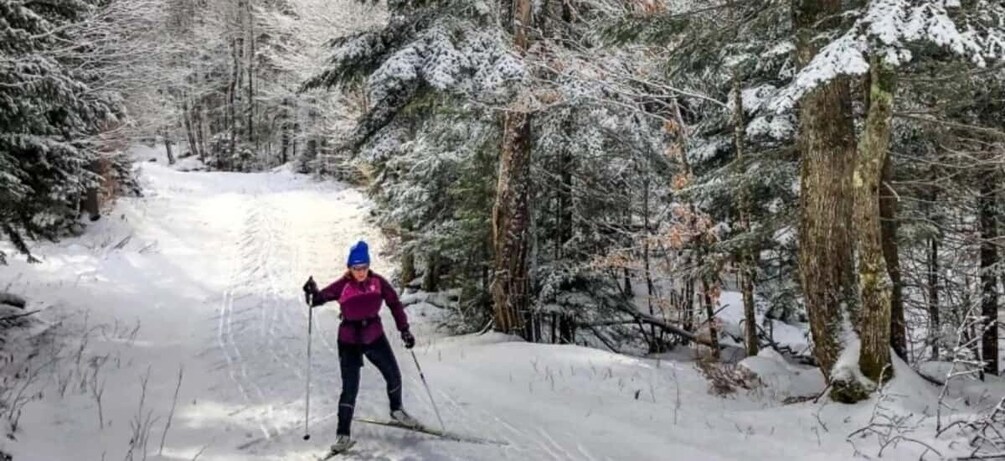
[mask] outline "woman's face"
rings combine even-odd
[[[353,277],[356,281],[360,282],[366,279],[369,270],[368,265],[355,265],[350,267],[350,271]]]

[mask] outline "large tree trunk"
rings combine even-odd
[[[503,115],[503,137],[500,155],[498,179],[493,215],[494,266],[495,272],[491,288],[494,307],[495,328],[505,333],[522,332],[525,338],[533,336],[533,326],[525,324],[529,319],[528,266],[529,232],[531,215],[529,202],[531,185],[530,171],[531,151],[530,114],[522,99]],[[516,48],[522,52],[527,50],[529,42],[528,29],[531,24],[531,0],[512,0],[512,24]]]
[[[856,301],[853,272],[853,246],[852,220],[853,198],[851,178],[856,156],[855,134],[851,116],[851,99],[847,79],[838,78],[816,89],[801,100],[799,113],[800,125],[798,144],[802,153],[799,248],[800,276],[814,344],[814,354],[832,389],[832,396],[839,401],[856,401],[866,397],[867,393],[855,389],[852,382],[832,376],[833,368],[845,347],[843,339],[855,320],[851,314]],[[793,17],[797,32],[797,59],[799,66],[806,66],[818,51],[817,44],[813,39],[821,32],[821,22],[842,12],[841,0],[793,0]]]
[[[521,112],[508,112],[504,117],[504,136],[500,159],[499,173],[493,217],[495,261],[495,275],[492,284],[495,324],[497,330],[508,333],[514,333],[522,329],[522,318],[528,307],[527,290],[527,268],[528,236],[530,215],[529,206],[530,180],[530,138],[529,115]]]
[[[981,306],[981,312],[984,319],[982,341],[982,355],[985,363],[984,372],[997,375],[999,371],[998,336],[998,303],[997,270],[998,257],[996,245],[994,241],[998,236],[996,203],[994,199],[997,186],[996,175],[991,170],[981,174],[978,207],[981,239],[980,252],[980,275],[982,291]]]
[[[890,141],[896,74],[892,67],[882,61],[882,57],[873,56],[871,65],[868,113],[854,174],[855,205],[854,218],[857,233],[858,269],[861,298],[859,321],[859,334],[861,342],[859,366],[865,377],[877,383],[892,376],[890,366],[891,308],[891,286],[884,256],[880,201],[884,164],[888,155]]]
[[[883,167],[883,180],[880,193],[880,206],[884,258],[892,285],[890,302],[891,310],[891,328],[890,339],[893,350],[903,361],[908,361],[907,333],[903,297],[903,284],[900,269],[897,239],[897,199],[892,190],[893,168],[892,159],[888,154]]]

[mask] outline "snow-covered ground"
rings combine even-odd
[[[28,297],[56,341],[45,342],[33,365],[36,378],[26,394],[41,393],[23,408],[15,438],[1,447],[19,461],[131,459],[270,460],[311,460],[333,441],[339,382],[335,337],[337,306],[333,304],[315,312],[310,440],[302,441],[306,369],[307,315],[299,288],[309,274],[324,282],[340,274],[348,245],[364,236],[380,254],[380,234],[364,222],[369,204],[358,191],[280,170],[258,174],[180,172],[159,162],[142,162],[143,198],[123,200],[82,237],[33,247],[44,263],[28,266],[20,256],[0,270],[0,286]],[[873,456],[879,449],[876,440],[845,440],[873,415],[873,402],[851,407],[827,403],[782,404],[783,397],[818,394],[824,387],[818,370],[787,364],[771,352],[745,362],[770,386],[718,398],[708,393],[708,384],[691,361],[639,359],[583,347],[528,344],[501,335],[446,337],[434,330],[437,308],[421,303],[408,308],[419,343],[415,349],[448,430],[503,442],[497,445],[450,442],[397,429],[356,424],[357,451],[346,459],[377,460],[849,460],[857,448]],[[893,409],[932,415],[937,390],[904,369],[890,389]],[[436,418],[410,356],[391,331],[405,380],[405,406],[417,417],[435,425]],[[366,365],[357,410],[360,417],[386,418],[384,385],[374,366]],[[923,447],[904,441],[884,453],[884,459],[918,459]],[[378,255],[373,268],[389,274],[394,266]],[[917,438],[931,439],[931,420],[923,420]],[[160,153],[142,148],[136,156],[145,160]],[[929,442],[944,450],[947,440]]]

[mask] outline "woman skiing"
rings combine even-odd
[[[336,441],[331,448],[332,452],[343,452],[354,444],[349,434],[360,380],[360,373],[364,356],[379,370],[386,382],[390,406],[390,417],[394,422],[409,427],[420,427],[419,423],[402,409],[402,379],[393,351],[382,327],[379,311],[383,301],[388,305],[405,346],[411,350],[416,341],[410,332],[406,314],[395,290],[387,280],[369,269],[370,258],[367,244],[361,240],[351,247],[347,262],[347,273],[320,291],[312,278],[302,287],[310,297],[311,308],[322,305],[330,301],[338,301],[341,311],[341,321],[337,340],[342,382],[342,389],[339,401]]]

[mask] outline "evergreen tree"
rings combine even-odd
[[[0,227],[20,252],[31,255],[25,238],[54,238],[74,224],[82,198],[88,190],[96,188],[99,180],[95,164],[98,158],[96,136],[107,124],[115,121],[118,111],[116,103],[106,93],[92,90],[88,83],[91,76],[81,73],[65,54],[59,53],[68,38],[65,26],[79,20],[94,4],[78,0],[68,0],[42,3],[1,0],[0,5],[0,100],[0,181]]]

